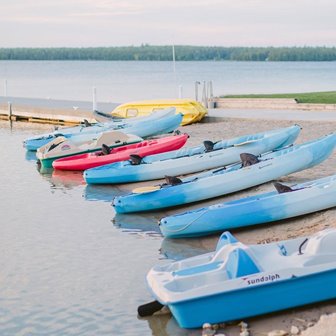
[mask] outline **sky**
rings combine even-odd
[[[124,46],[145,44],[158,45],[172,45],[243,46],[336,46],[336,0],[193,0],[189,1],[181,0],[49,0],[0,0],[0,47],[85,47],[108,46]]]

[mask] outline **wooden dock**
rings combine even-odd
[[[41,108],[26,106],[20,106],[9,104],[6,106],[0,106],[0,119],[6,120],[30,122],[39,123],[56,124],[61,125],[75,125],[81,123],[85,118],[90,122],[95,122],[95,119],[93,118],[91,113],[83,110],[58,109],[46,108]]]

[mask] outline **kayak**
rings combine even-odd
[[[146,278],[148,286],[153,296],[163,305],[167,305],[181,328],[193,328],[200,327],[204,323],[216,323],[233,321],[336,298],[336,286],[332,286],[336,280],[336,229],[327,229],[310,236],[275,242],[266,244],[246,245],[240,242],[228,232],[224,233],[220,238],[215,251],[179,261],[154,266],[148,273]]]
[[[127,118],[118,116],[114,116],[111,114],[95,110],[92,112],[94,119],[101,123],[111,122],[111,121],[115,123],[115,124],[120,123],[125,123],[143,121],[147,120],[148,121],[168,115],[171,115],[177,112],[175,107],[170,107],[170,106],[165,108],[153,110],[150,114],[138,116]]]
[[[118,121],[105,123],[91,124],[86,123],[78,126],[58,129],[51,133],[48,133],[26,139],[23,144],[27,150],[35,151],[40,147],[46,144],[56,138],[62,136],[67,138],[80,137],[80,141],[87,141],[99,134],[108,131],[117,130],[129,134],[134,134],[142,137],[146,137],[158,134],[165,133],[172,131],[178,127],[175,125],[179,119],[175,117],[175,108],[171,108],[164,110],[155,112],[145,118],[139,118],[139,120],[134,120],[130,119],[126,121]],[[171,124],[174,120],[174,127],[173,130]],[[161,119],[165,120],[163,123]]]
[[[165,217],[160,220],[160,229],[163,236],[171,238],[190,237],[208,235],[217,232],[221,232],[248,226],[281,220],[314,212],[330,208],[336,206],[336,175],[335,175],[283,188],[277,184],[278,188],[284,190],[269,192],[206,207],[171,216]]]
[[[53,168],[61,170],[82,170],[107,164],[113,162],[130,159],[130,155],[147,155],[155,153],[159,153],[180,148],[185,144],[188,138],[188,134],[182,134],[162,138],[144,141],[134,144],[115,148],[111,150],[110,154],[102,155],[101,151],[86,154],[78,155],[56,160],[53,163]]]
[[[144,157],[139,164],[135,165],[128,161],[120,162],[116,164],[106,165],[98,169],[92,169],[85,172],[84,176],[87,182],[91,184],[118,183],[126,183],[165,178],[163,177],[166,175],[172,176],[191,173],[214,168],[240,161],[240,153],[247,152],[256,155],[291,144],[295,141],[300,131],[300,127],[296,124],[295,126],[249,135],[234,138],[220,141],[214,144],[208,141],[201,145],[190,148],[183,148],[178,151]]]
[[[334,149],[336,142],[336,133],[299,145],[292,146],[259,156],[257,163],[245,167],[240,163],[179,179],[180,183],[175,185],[164,184],[160,186],[151,187],[152,191],[136,193],[137,191],[127,195],[115,198],[113,204],[117,213],[121,213],[152,210],[180,205],[199,201],[220,196],[231,193],[261,184],[292,173],[313,167],[328,158]]]
[[[36,157],[44,168],[52,168],[52,164],[54,160],[67,157],[70,157],[74,155],[93,152],[99,150],[104,146],[109,147],[105,150],[109,151],[113,148],[122,148],[128,144],[140,143],[143,139],[137,136],[127,134],[117,131],[111,131],[98,134],[97,138],[89,141],[77,142],[75,141],[76,137],[68,139],[64,137],[58,137],[47,144],[39,148],[36,153]]]

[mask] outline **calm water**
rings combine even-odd
[[[80,61],[0,61],[0,96],[4,95],[4,83],[7,79],[7,95],[18,97],[43,98],[90,101],[92,94],[92,86],[97,86],[98,101],[119,103],[139,99],[174,98],[178,97],[178,87],[182,84],[184,97],[195,98],[195,81],[213,81],[214,95],[236,93],[304,92],[315,91],[334,90],[336,83],[336,62],[192,62],[177,62],[175,75],[172,62]],[[198,92],[201,96],[201,87]]]
[[[29,136],[45,131],[51,127],[32,126],[21,123],[14,123],[11,128],[9,122],[0,122],[0,156],[2,160],[0,167],[0,233],[0,336],[25,335],[166,335],[194,335],[193,331],[183,331],[177,327],[175,321],[168,316],[164,318],[155,317],[148,320],[137,320],[136,309],[138,305],[152,300],[145,284],[145,275],[152,266],[167,257],[177,259],[202,252],[183,242],[166,241],[157,233],[156,218],[149,216],[115,217],[110,201],[115,194],[122,192],[119,188],[88,187],[84,184],[80,174],[40,174],[36,167],[34,154],[26,152],[22,146],[22,141]]]

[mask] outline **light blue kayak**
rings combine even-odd
[[[154,298],[162,304],[167,305],[180,326],[184,328],[193,328],[200,327],[204,323],[215,323],[241,320],[246,318],[336,298],[336,249],[336,229],[328,229],[307,237],[303,237],[266,244],[246,245],[238,241],[228,232],[224,233],[221,237],[214,252],[208,253],[178,261],[154,266],[147,275],[147,284]]]
[[[144,157],[139,165],[134,165],[129,161],[125,161],[102,166],[85,171],[84,176],[87,183],[92,184],[103,184],[107,183],[112,184],[134,182],[164,178],[165,175],[174,176],[184,174],[188,174],[218,167],[240,161],[240,153],[247,152],[256,155],[263,153],[292,144],[296,139],[300,131],[300,127],[296,124],[295,126],[249,135],[234,138],[217,142],[214,146],[213,150],[206,152],[206,148],[203,144],[199,146],[191,148],[185,148],[175,151]]]
[[[206,207],[200,209],[179,214],[160,219],[160,230],[165,237],[174,238],[200,236],[253,225],[276,221],[306,214],[318,211],[336,206],[336,175],[335,175],[295,185],[290,188],[294,191],[280,193],[274,191]]]
[[[62,128],[50,133],[43,134],[35,137],[29,138],[24,141],[24,146],[27,150],[34,151],[53,140],[57,137],[62,136],[80,142],[88,141],[100,134],[107,131],[116,130],[129,134],[137,135],[143,138],[172,131],[176,129],[179,125],[177,122],[180,118],[173,118],[175,115],[175,108],[168,108],[170,109],[161,110],[153,113],[146,117],[133,118],[137,120],[131,118],[126,121],[117,121],[105,123],[99,123],[89,126],[82,125],[78,126]]]
[[[237,164],[231,166],[209,171],[181,179],[182,184],[174,185],[164,185],[156,187],[158,190],[142,193],[135,193],[115,198],[113,204],[117,213],[121,213],[145,211],[170,207],[199,201],[231,193],[261,184],[292,173],[313,167],[328,158],[334,149],[336,142],[336,133],[299,145],[293,146],[266,154],[259,156],[260,162],[253,165],[242,168],[241,163]]]

